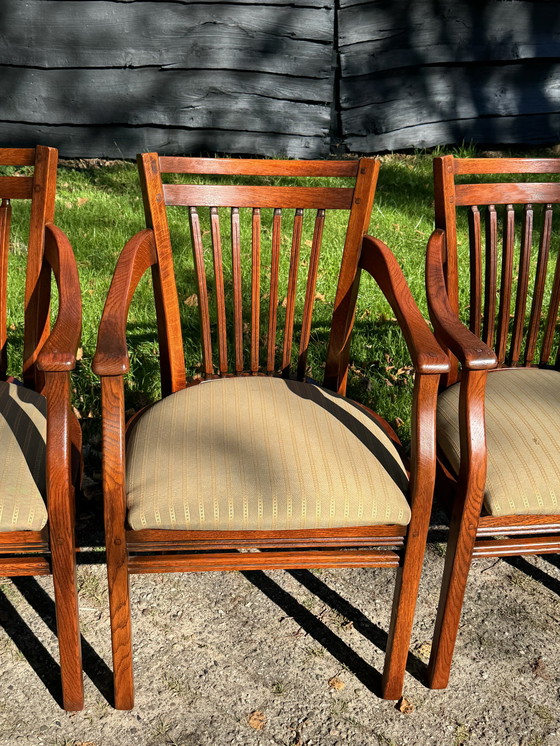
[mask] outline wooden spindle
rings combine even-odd
[[[302,381],[305,377],[307,356],[315,296],[316,283],[325,217],[325,210],[318,210],[315,221],[314,232],[310,254],[306,293],[303,312],[300,343],[298,359],[297,378]]]
[[[495,326],[496,306],[497,255],[497,214],[494,205],[489,205],[488,209],[486,225],[486,245],[485,268],[484,307],[483,335],[482,337],[489,346],[493,347],[493,339]]]
[[[514,244],[515,218],[515,213],[512,204],[508,204],[505,211],[504,222],[503,247],[500,290],[500,300],[498,318],[497,341],[496,349],[499,365],[503,364],[505,360],[509,325],[511,300]]]
[[[514,324],[511,347],[511,364],[514,366],[518,364],[519,360],[524,327],[528,286],[530,258],[533,228],[533,212],[532,203],[525,206],[523,219],[518,280]]]
[[[231,209],[231,232],[232,254],[232,274],[234,309],[234,329],[235,351],[235,369],[236,373],[241,373],[244,367],[243,354],[243,326],[242,303],[242,285],[241,262],[240,239],[240,225],[239,210],[236,206]]]
[[[557,257],[550,302],[541,350],[540,364],[544,365],[548,364],[551,353],[558,317],[558,312],[560,304],[560,252]]]
[[[227,332],[225,299],[223,265],[220,230],[219,215],[217,207],[210,207],[212,246],[213,252],[215,283],[217,311],[218,339],[219,369],[221,373],[227,373],[228,369],[227,342]]]
[[[481,246],[480,213],[477,206],[472,206],[468,212],[469,230],[470,262],[470,294],[469,325],[474,334],[480,337],[481,319],[481,283],[482,269]]]
[[[273,215],[272,238],[271,265],[268,330],[267,349],[267,372],[274,373],[275,369],[276,333],[277,323],[278,295],[280,248],[281,242],[281,229],[282,211],[280,208],[276,208]]]
[[[251,370],[253,373],[258,372],[259,366],[259,346],[260,324],[260,263],[261,241],[261,217],[260,208],[253,208],[252,217],[252,283],[251,287],[252,301],[251,350]]]
[[[540,241],[532,305],[531,309],[529,327],[524,360],[526,366],[531,365],[534,357],[537,339],[540,325],[549,254],[551,237],[552,219],[552,204],[547,204],[544,209],[543,224]]]
[[[289,377],[290,369],[294,319],[296,302],[297,280],[303,221],[303,209],[299,208],[295,212],[292,237],[292,242],[288,282],[284,337],[282,361],[282,376]]]
[[[194,262],[197,279],[198,291],[198,306],[200,318],[202,346],[203,362],[204,373],[207,375],[213,375],[212,348],[211,344],[210,321],[205,267],[204,260],[204,250],[202,240],[199,217],[197,208],[189,207],[189,218],[192,242]]]
[[[0,207],[0,378],[5,378],[7,371],[7,288],[9,244],[9,236],[11,221],[11,207],[10,200],[2,199]]]

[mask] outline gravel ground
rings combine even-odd
[[[111,708],[110,641],[104,564],[79,565],[81,623],[85,643],[84,656],[86,707],[82,713],[66,714],[59,708],[57,650],[53,627],[52,583],[50,578],[3,580],[0,589],[0,743],[58,746],[161,746],[225,746],[229,744],[295,746],[503,745],[546,746],[560,744],[560,676],[559,672],[560,564],[556,558],[477,561],[471,572],[450,686],[445,692],[429,691],[421,682],[429,648],[445,551],[437,531],[428,547],[405,685],[406,712],[398,712],[394,702],[381,701],[378,692],[395,571],[363,569],[257,573],[212,573],[132,576],[136,706],[132,712],[118,712]],[[102,559],[102,554],[88,553],[83,560]]]

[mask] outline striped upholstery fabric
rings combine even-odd
[[[520,369],[492,371],[488,375],[486,393],[486,421],[488,460],[485,506],[489,513],[494,516],[560,513],[560,373],[553,370]],[[459,383],[445,391],[439,398],[437,426],[439,444],[455,472],[459,470],[459,433],[457,415]]]
[[[396,449],[377,423],[355,404],[313,385],[265,377],[241,377],[208,381],[169,396],[149,409],[132,429],[127,450],[127,496],[130,526],[134,529],[159,528],[206,530],[294,529],[384,524],[408,524],[411,515],[406,498],[407,477]]]
[[[47,523],[47,513],[45,504],[46,414],[46,398],[19,385],[0,381],[0,531],[31,530],[39,530]]]

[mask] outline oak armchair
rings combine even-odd
[[[558,312],[560,297],[560,254],[551,252],[554,205],[560,202],[560,159],[462,159],[447,156],[434,159],[436,229],[429,241],[427,259],[427,289],[430,314],[438,340],[450,352],[451,372],[444,378],[438,406],[437,433],[443,492],[449,492],[453,499],[448,546],[429,669],[430,687],[443,689],[447,685],[470,564],[474,558],[548,553],[560,551],[560,357],[558,353]],[[468,247],[460,251],[461,219],[468,223]],[[458,277],[470,276],[466,294],[460,294]],[[461,260],[467,265],[462,275]]]
[[[83,708],[82,669],[75,568],[74,489],[80,478],[81,434],[70,404],[70,372],[73,368],[81,330],[81,297],[76,264],[68,238],[53,224],[56,186],[57,150],[40,146],[34,149],[0,149],[0,167],[32,167],[32,173],[23,176],[18,172],[0,176],[0,438],[0,572],[1,576],[46,575],[53,573],[57,629],[59,643],[63,707],[69,711]],[[15,270],[9,270],[11,202],[18,199],[32,200],[25,275],[22,383],[8,375],[7,309],[12,307],[13,293],[8,306],[8,282]],[[58,308],[56,320],[51,330],[49,307],[52,275],[58,288]]]
[[[150,572],[346,567],[399,567],[383,680],[383,696],[400,698],[430,512],[435,472],[435,406],[439,375],[449,369],[447,359],[418,311],[396,260],[383,243],[366,235],[380,165],[374,160],[318,162],[235,160],[160,157],[153,152],[138,157],[147,227],[127,243],[117,264],[100,325],[94,370],[101,377],[103,432],[103,484],[116,708],[133,707],[133,686],[129,575]],[[380,416],[345,398],[350,338],[361,271],[372,274],[391,304],[404,333],[416,371],[410,477],[399,453],[396,436]],[[128,309],[139,280],[150,269],[157,317],[163,399],[135,416],[126,428],[123,377],[129,368],[126,335]],[[322,387],[306,378],[322,240],[329,210],[349,210],[347,232],[340,245],[340,271],[334,304]],[[183,206],[190,226],[202,348],[202,379],[186,379],[179,304],[167,214],[169,206]],[[270,180],[336,176],[349,186],[270,186]],[[198,183],[216,174],[238,180],[236,185]],[[295,324],[299,280],[303,281],[301,325]],[[311,211],[310,240],[305,241],[305,210]],[[260,176],[264,186],[246,185],[246,176]],[[244,222],[249,231],[248,246],[243,244]],[[282,231],[286,223],[290,230],[286,240]],[[224,227],[225,208],[231,208]],[[245,261],[251,270],[243,275]]]

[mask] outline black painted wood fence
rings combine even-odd
[[[53,144],[67,157],[132,157],[139,151],[156,150],[162,153],[237,153],[318,158],[345,151],[367,153],[466,141],[486,143],[539,143],[560,141],[560,3],[525,0],[489,0],[485,2],[421,0],[272,0],[225,2],[206,0],[0,0],[0,144],[9,145]]]

